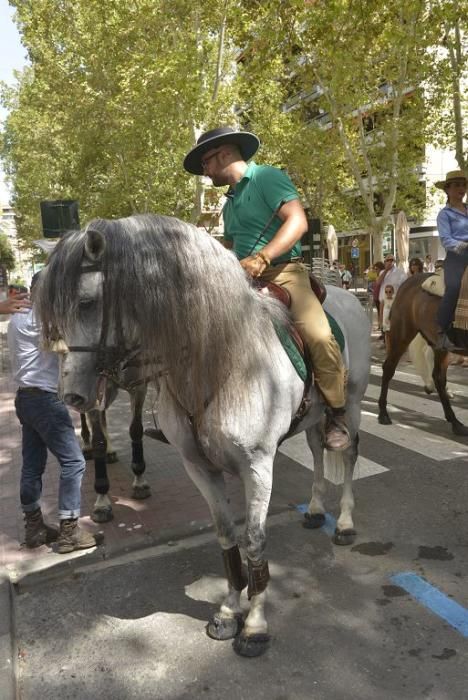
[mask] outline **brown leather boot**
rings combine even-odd
[[[78,518],[74,519],[65,519],[60,521],[60,533],[57,544],[58,544],[57,553],[68,553],[77,550],[95,547],[97,544],[95,536],[82,529],[78,525]]]
[[[24,513],[25,523],[25,543],[28,548],[34,548],[56,541],[59,535],[58,530],[46,524],[43,519],[42,513],[40,507],[34,511]]]
[[[325,432],[325,448],[331,451],[342,451],[350,447],[351,441],[349,431],[347,427],[345,409],[343,408],[328,408],[326,413]]]

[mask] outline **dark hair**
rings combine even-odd
[[[417,266],[418,270],[417,271],[418,273],[422,273],[424,269],[423,263],[420,258],[415,257],[415,258],[410,259],[409,263],[409,267],[410,269],[413,265]]]
[[[378,261],[374,263],[373,267],[381,271],[384,269],[384,264],[382,261]]]

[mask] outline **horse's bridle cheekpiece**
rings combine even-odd
[[[204,154],[210,150],[226,144],[233,144],[239,147],[242,157],[246,161],[254,155],[260,146],[260,142],[257,136],[250,132],[237,130],[230,127],[220,127],[203,133],[198,139],[196,146],[188,153],[183,162],[184,169],[190,173],[196,175],[203,175],[202,158]]]
[[[119,323],[116,330],[116,341],[115,345],[108,345],[107,340],[109,329],[109,314],[106,313],[107,305],[105,297],[105,280],[103,286],[104,293],[103,300],[103,316],[100,337],[98,344],[94,346],[65,346],[63,352],[89,352],[96,353],[96,371],[99,376],[105,376],[111,379],[118,385],[127,390],[129,387],[123,385],[119,378],[120,373],[128,367],[138,367],[146,364],[140,355],[140,346],[126,347],[123,330],[121,324]],[[93,264],[81,268],[81,274],[93,272],[102,272],[102,268],[100,264]],[[146,380],[139,380],[133,383],[133,386]]]

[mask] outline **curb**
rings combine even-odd
[[[17,669],[15,645],[14,605],[12,585],[8,576],[4,571],[0,571],[0,697],[4,700],[17,700]]]

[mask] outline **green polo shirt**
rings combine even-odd
[[[228,198],[223,208],[224,230],[224,239],[233,242],[233,249],[239,260],[253,254],[265,246],[274,236],[282,223],[278,216],[274,217],[269,226],[259,238],[262,231],[281,202],[287,202],[295,199],[299,199],[299,195],[288,175],[279,169],[268,165],[259,165],[251,161],[242,179],[237,183],[232,196]],[[282,262],[294,257],[301,257],[301,246],[299,240],[289,252],[280,257],[276,258],[274,262]]]

